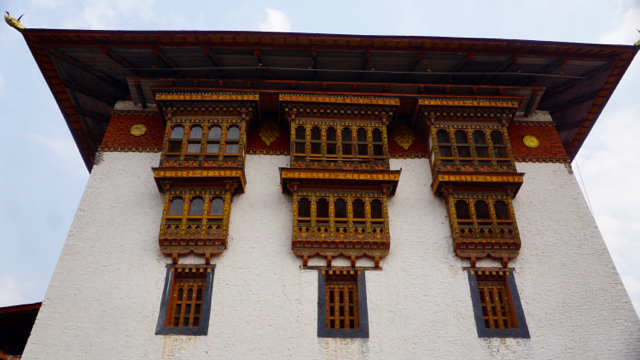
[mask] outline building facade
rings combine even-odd
[[[25,359],[82,358],[397,358],[636,358],[640,356],[640,323],[571,170],[571,162],[635,54],[636,47],[499,40],[218,32],[110,32],[25,29],[21,30],[66,118],[91,175],[24,354]]]

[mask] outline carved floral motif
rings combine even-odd
[[[262,123],[260,127],[259,132],[259,136],[263,142],[267,145],[267,147],[271,145],[280,135],[280,133],[278,125],[271,121]]]
[[[396,128],[394,134],[394,141],[405,150],[408,150],[413,143],[415,138],[412,131],[409,127],[404,124],[402,124]]]

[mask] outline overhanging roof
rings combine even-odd
[[[88,168],[92,167],[94,155],[104,136],[113,105],[118,100],[131,99],[153,104],[152,87],[203,88],[221,91],[286,92],[313,92],[324,91],[360,94],[386,94],[403,99],[399,116],[410,114],[415,108],[415,98],[424,95],[512,95],[524,98],[520,113],[526,115],[536,109],[550,111],[566,150],[571,157],[575,156],[638,50],[634,46],[581,44],[537,41],[430,37],[342,35],[253,32],[179,31],[109,31],[24,29],[22,33],[58,103]]]

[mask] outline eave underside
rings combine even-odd
[[[531,41],[445,38],[360,36],[284,33],[233,32],[89,31],[26,29],[23,34],[62,111],[87,166],[91,170],[95,153],[102,140],[114,102],[122,99],[154,104],[151,88],[155,86],[217,89],[221,91],[290,92],[330,92],[404,96],[398,116],[402,122],[413,115],[417,95],[480,96],[512,95],[524,98],[520,113],[527,117],[533,110],[550,110],[567,153],[574,157],[638,50],[632,46],[594,45]]]

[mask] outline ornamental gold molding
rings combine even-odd
[[[406,151],[414,143],[415,137],[412,131],[409,127],[404,124],[402,124],[396,128],[394,132],[394,141]]]
[[[261,124],[259,131],[259,136],[262,141],[269,147],[280,135],[279,128],[277,124],[271,121],[269,121]]]
[[[6,12],[6,14],[4,17],[6,23],[17,30],[20,31],[24,30],[25,28],[20,22],[20,20],[24,14],[19,17],[16,19],[12,17],[11,16],[9,12]]]
[[[523,137],[523,141],[524,145],[530,148],[535,148],[539,146],[540,144],[539,139],[536,137],[532,135],[527,135]]]
[[[137,125],[133,125],[130,130],[131,135],[137,137],[141,136],[145,134],[147,130],[147,128],[145,125],[141,124],[135,124]]]

